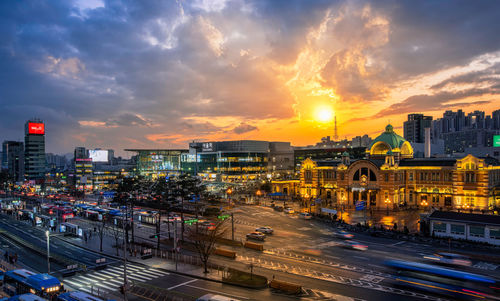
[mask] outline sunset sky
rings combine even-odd
[[[333,116],[337,117],[340,136],[377,135],[389,121],[402,134],[401,126],[408,113],[422,112],[439,118],[444,110],[484,110],[489,114],[500,106],[500,1],[303,1],[283,0],[227,1],[223,0],[161,1],[0,1],[0,131],[2,140],[23,140],[24,121],[35,116],[46,121],[47,152],[66,153],[78,146],[112,148],[119,154],[126,148],[187,148],[187,141],[250,139],[288,141],[297,146],[316,143],[322,136],[333,135]]]

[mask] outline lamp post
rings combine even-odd
[[[46,233],[47,243],[47,261],[48,273],[50,273],[50,234],[49,230],[46,230],[45,235]]]
[[[388,208],[389,205],[389,201],[390,203],[389,198],[386,198],[385,202],[386,204],[386,215],[389,215],[389,206]]]
[[[229,200],[228,199],[230,205],[231,203],[231,199],[232,189],[229,187],[226,192]]]
[[[260,203],[260,198],[261,194],[262,194],[260,190],[257,190],[256,193],[257,199],[258,197],[259,205]],[[264,205],[265,207],[265,204]]]

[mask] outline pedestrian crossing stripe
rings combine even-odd
[[[97,271],[90,273],[67,278],[65,281],[69,286],[77,290],[81,290],[89,293],[94,292],[98,289],[102,291],[109,291],[109,292],[117,290],[119,286],[123,284],[123,265],[119,266],[109,266],[104,270]],[[157,269],[151,268],[147,266],[127,264],[127,278],[140,282],[145,282],[162,276],[169,275],[169,273]]]
[[[155,278],[156,277],[147,277],[142,275],[138,275],[134,273],[135,274],[131,274],[131,276],[147,280],[151,280]]]
[[[145,279],[137,278],[133,276],[127,276],[127,278],[131,278],[130,279],[142,282],[148,281]],[[150,278],[149,280],[151,280]]]

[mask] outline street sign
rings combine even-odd
[[[493,138],[493,147],[500,147],[500,135],[494,135]]]
[[[357,201],[355,205],[356,212],[357,211],[364,210],[366,207],[366,202],[364,201]]]

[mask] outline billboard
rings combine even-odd
[[[108,150],[89,150],[89,158],[92,159],[93,162],[108,162]]]
[[[493,146],[496,147],[500,147],[500,135],[494,135],[493,138]]]
[[[44,123],[39,123],[29,122],[28,125],[28,133],[31,134],[38,134],[43,135],[44,133]]]

